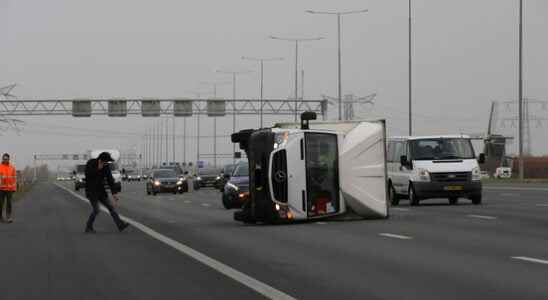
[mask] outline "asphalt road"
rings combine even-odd
[[[243,225],[232,220],[232,212],[222,208],[219,192],[209,189],[181,195],[164,194],[156,196],[146,196],[143,183],[128,183],[124,187],[118,211],[138,224],[119,234],[108,214],[103,213],[98,217],[95,236],[83,234],[84,224],[90,209],[89,205],[74,195],[52,184],[40,184],[14,206],[16,222],[12,224],[1,224],[0,299],[258,299],[283,295],[299,299],[548,299],[548,188],[490,187],[484,190],[484,205],[475,206],[464,200],[457,206],[449,206],[444,199],[426,201],[417,207],[409,207],[406,201],[392,210],[389,220],[338,222],[314,222],[302,224],[267,226]]]

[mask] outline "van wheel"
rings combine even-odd
[[[456,197],[450,197],[449,200],[449,204],[452,205],[456,205],[458,202],[458,198]]]
[[[389,185],[389,199],[392,206],[398,206],[399,204],[400,198],[398,194],[396,192],[391,182]]]
[[[482,197],[480,194],[479,196],[475,196],[471,198],[473,204],[476,205],[480,205],[482,202]]]
[[[411,206],[415,206],[419,205],[419,199],[416,193],[415,192],[413,185],[410,185],[409,190],[409,198],[410,204]]]

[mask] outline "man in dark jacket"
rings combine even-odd
[[[119,230],[122,231],[130,225],[126,222],[122,221],[108,198],[107,192],[105,188],[105,183],[109,186],[114,200],[118,202],[117,192],[110,168],[110,163],[114,161],[109,152],[103,152],[95,159],[91,159],[87,162],[85,170],[85,188],[86,196],[89,200],[93,210],[87,222],[85,232],[88,233],[95,233],[93,226],[96,217],[99,213],[99,202],[108,209]]]

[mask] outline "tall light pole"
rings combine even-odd
[[[232,132],[235,133],[236,131],[236,106],[235,102],[236,98],[236,80],[237,75],[250,73],[253,71],[234,71],[216,70],[216,73],[233,75],[232,76],[232,82],[233,92],[232,97],[234,101],[232,102],[233,114],[233,121]],[[233,164],[235,163],[235,159],[234,154],[236,151],[236,144],[232,143],[233,149]]]
[[[217,136],[217,118],[215,115],[213,118],[214,123],[213,130],[213,152],[214,166],[216,169],[217,165],[217,142],[216,144]],[[230,84],[230,82],[203,82],[200,84],[209,85],[213,88],[213,98],[217,100],[217,89],[218,85]]]
[[[342,69],[341,62],[341,16],[346,15],[352,14],[356,14],[368,12],[367,8],[362,10],[348,11],[339,11],[335,12],[323,11],[318,11],[308,10],[305,12],[312,14],[335,15],[337,18],[338,42],[338,88],[339,114],[338,119],[342,121],[342,92],[341,67]]]
[[[519,63],[518,79],[519,109],[519,123],[518,127],[519,133],[518,132],[519,140],[519,177],[522,181],[524,178],[524,172],[523,149],[523,73],[523,11],[523,0],[519,0]]]
[[[260,119],[259,124],[261,129],[263,126],[263,100],[264,82],[264,78],[263,74],[264,68],[264,62],[267,61],[280,61],[284,59],[280,57],[265,58],[261,58],[251,57],[242,56],[242,59],[245,60],[255,61],[259,62],[260,74],[260,79],[259,83],[260,91]]]
[[[325,39],[323,37],[309,38],[285,38],[274,36],[269,36],[269,38],[275,40],[279,40],[293,42],[295,43],[295,95],[294,93],[295,101],[295,117],[294,119],[296,123],[298,119],[298,63],[298,46],[299,42],[314,41]]]
[[[411,0],[408,0],[408,103],[408,111],[409,117],[408,115],[409,120],[408,131],[409,136],[412,136],[413,132],[412,127],[412,11]]]
[[[197,119],[197,133],[196,152],[196,168],[198,163],[198,162],[200,159],[200,116],[199,111],[196,115]],[[194,94],[197,99],[200,99],[202,94],[201,92],[197,91],[189,91],[189,92]]]

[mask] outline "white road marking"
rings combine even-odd
[[[513,259],[525,261],[542,264],[544,264],[548,265],[548,260],[539,259],[535,258],[520,256],[513,256],[515,257],[510,257]]]
[[[189,200],[185,200],[184,203],[189,204],[193,202]]]
[[[410,211],[410,209],[406,208],[390,208],[390,210],[403,211]]]
[[[262,282],[232,268],[204,254],[168,237],[163,235],[148,227],[127,217],[120,215],[123,220],[130,223],[134,227],[140,230],[146,234],[163,243],[196,260],[226,276],[248,287],[262,295],[270,299],[285,299],[290,300],[297,299]],[[86,198],[74,192],[69,189],[58,184],[54,184],[82,201],[89,202]],[[101,207],[103,211],[108,212],[106,208]]]
[[[548,207],[548,204],[536,204],[536,206],[543,207]]]
[[[205,207],[209,207],[212,205],[208,203],[202,203],[201,205]]]
[[[404,240],[408,240],[413,239],[413,237],[401,235],[388,233],[381,233],[378,235],[385,237],[400,239]]]
[[[316,224],[321,225],[325,225],[329,223],[324,222],[316,222]]]
[[[481,219],[490,220],[494,220],[498,218],[493,216],[477,215],[467,215],[467,217]]]

